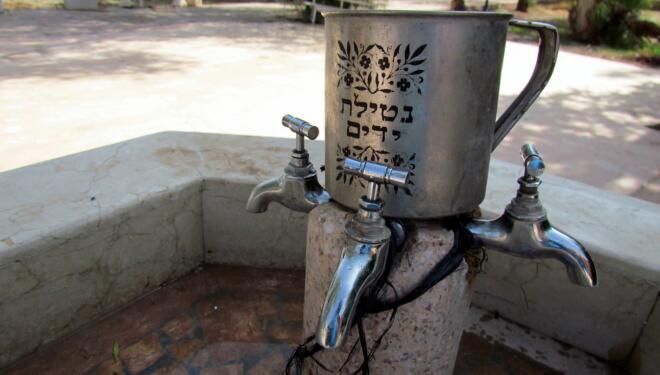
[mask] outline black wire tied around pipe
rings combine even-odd
[[[400,298],[393,285],[389,282],[388,277],[390,271],[392,257],[397,253],[401,252],[404,246],[402,242],[393,238],[390,242],[390,251],[384,275],[380,280],[378,287],[374,288],[372,293],[364,297],[360,302],[353,322],[358,328],[358,339],[353,345],[346,359],[338,370],[332,370],[313,356],[325,349],[314,341],[315,335],[307,337],[304,342],[297,347],[288,360],[285,370],[285,375],[302,375],[304,361],[309,357],[324,371],[330,373],[337,373],[342,371],[351,359],[359,342],[364,360],[353,374],[369,375],[369,364],[385,335],[392,327],[398,308],[415,300],[449,275],[456,271],[464,258],[467,250],[472,244],[471,237],[465,228],[460,224],[458,219],[453,219],[447,224],[454,234],[454,241],[451,249],[428,273],[418,286]],[[381,313],[392,310],[387,326],[375,341],[370,351],[367,347],[367,341],[362,322],[365,315]],[[377,297],[384,294],[383,286],[388,286],[392,291],[395,297],[393,301],[383,301]],[[393,229],[392,233],[397,233]],[[395,245],[400,242],[400,246]]]

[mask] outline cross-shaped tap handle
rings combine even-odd
[[[318,127],[312,125],[306,121],[287,114],[282,119],[282,125],[288,128],[296,134],[296,151],[300,152],[304,152],[304,136],[312,140],[316,139],[319,135],[319,131]]]
[[[343,169],[344,173],[357,176],[366,179],[369,183],[367,197],[370,200],[377,200],[379,193],[381,184],[386,184],[403,187],[407,184],[409,177],[409,171],[403,169],[390,167],[385,164],[374,162],[357,160],[349,157],[345,157],[343,165]]]

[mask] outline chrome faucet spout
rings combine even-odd
[[[351,327],[359,300],[366,290],[382,275],[387,257],[389,241],[389,233],[383,242],[371,244],[350,239],[348,245],[343,248],[340,262],[331,282],[326,296],[326,300],[320,318],[316,338],[318,344],[328,349],[333,349],[342,346]]]
[[[345,228],[347,243],[342,251],[339,264],[328,289],[317,328],[316,339],[318,344],[328,349],[338,348],[344,343],[350,331],[358,304],[363,295],[383,274],[389,250],[389,245],[392,235],[382,216],[383,204],[379,197],[380,184],[390,184],[403,187],[408,182],[409,172],[404,170],[389,167],[383,164],[358,160],[347,157],[343,164],[344,172],[368,180],[367,195],[360,198],[358,211]]]
[[[276,202],[292,210],[303,212],[308,212],[320,204],[329,202],[331,196],[323,188],[318,181],[317,174],[312,164],[309,160],[309,155],[304,146],[304,136],[314,140],[319,134],[318,128],[302,120],[286,114],[282,120],[282,124],[296,134],[296,147],[292,152],[290,162],[284,170],[284,174],[279,178],[268,180],[256,186],[251,193],[246,206],[247,212],[258,213],[265,212],[271,202]]]
[[[543,242],[549,257],[555,258],[563,263],[566,267],[569,279],[575,284],[587,287],[594,287],[598,285],[598,279],[594,263],[587,251],[578,241],[566,234],[551,226],[546,222],[549,226],[545,232],[546,236]]]
[[[585,249],[578,241],[552,226],[545,217],[534,220],[521,220],[512,216],[509,212],[505,212],[502,216],[494,220],[472,220],[465,226],[473,237],[475,243],[489,249],[519,257],[534,259],[544,259],[548,258],[555,259],[563,263],[566,267],[569,280],[578,285],[588,287],[597,287],[597,275],[595,266],[591,258]]]
[[[310,165],[304,175],[300,176],[287,172],[288,166],[285,170],[285,174],[279,178],[265,181],[255,187],[251,193],[246,206],[246,211],[254,213],[260,213],[265,212],[271,202],[276,202],[290,209],[301,212],[308,212],[312,209],[320,204],[329,202],[330,196],[318,182],[316,173]]]
[[[519,188],[516,196],[506,208],[504,214],[495,220],[483,220],[473,219],[466,224],[467,230],[472,234],[475,244],[511,255],[520,257],[538,259],[551,258],[562,262],[566,267],[569,280],[578,285],[589,287],[596,287],[598,282],[596,269],[593,261],[584,247],[574,238],[552,226],[547,218],[546,211],[542,205],[539,197],[538,188],[541,183],[540,177],[544,170],[545,165],[534,145],[527,144],[522,147],[522,154],[525,161],[525,175],[518,179]]]
[[[253,213],[261,213],[266,211],[270,202],[281,200],[282,192],[282,187],[280,183],[280,179],[271,179],[258,184],[252,191],[247,203],[246,210]]]

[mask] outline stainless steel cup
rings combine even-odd
[[[552,25],[512,20],[510,14],[482,12],[408,12],[352,11],[326,14],[326,100],[326,188],[335,200],[346,206],[356,209],[360,196],[364,194],[367,183],[358,177],[344,173],[342,163],[345,156],[384,163],[411,171],[407,187],[388,187],[380,194],[386,201],[384,215],[403,218],[427,218],[448,216],[470,211],[478,206],[484,198],[490,154],[538,96],[552,73],[558,50],[558,32]],[[501,117],[496,119],[499,84],[508,25],[534,29],[541,35],[536,68],[527,86]]]

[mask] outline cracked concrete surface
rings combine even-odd
[[[0,174],[0,196],[11,197],[0,202],[0,256],[0,328],[4,333],[0,338],[0,362],[7,361],[133,299],[203,262],[300,269],[304,266],[305,218],[274,205],[265,215],[251,215],[243,209],[251,187],[261,180],[278,175],[286,163],[290,140],[252,137],[175,132],[158,134]],[[486,271],[477,278],[475,303],[490,310],[499,310],[503,316],[616,362],[630,351],[654,302],[660,286],[660,264],[654,258],[658,241],[653,229],[660,218],[657,205],[605,192],[547,174],[541,192],[553,223],[566,228],[589,248],[601,275],[602,287],[590,291],[569,284],[564,269],[556,262],[535,263],[492,253]],[[520,171],[517,166],[495,161],[491,166],[487,196],[482,206],[485,215],[497,214],[513,196]],[[324,143],[314,141],[307,144],[315,164],[320,165]],[[522,299],[519,286],[525,283],[526,305]],[[638,231],[652,235],[639,236]]]
[[[0,311],[0,331],[4,332],[0,344],[0,363],[7,363],[26,351],[59,337],[86,322],[123,305],[166,281],[181,276],[201,262],[202,252],[201,201],[197,184],[155,199],[144,200],[130,212],[118,215],[100,225],[91,224],[70,228],[67,235],[46,236],[43,246],[19,253],[10,260],[3,256],[0,277],[5,287],[1,288]]]
[[[476,280],[474,303],[485,310],[496,311],[503,316],[525,326],[534,327],[539,331],[563,342],[567,342],[616,364],[625,364],[628,358],[660,291],[658,285],[638,277],[633,273],[625,274],[610,269],[611,263],[598,252],[591,251],[600,276],[598,288],[590,289],[571,284],[566,277],[565,268],[557,262],[543,262],[514,258],[491,251],[488,255],[488,261],[483,271]]]
[[[287,213],[276,220],[261,215],[248,227],[245,219],[237,220],[237,212],[244,215],[244,201],[258,177],[268,175],[289,150],[283,147],[275,148],[266,140],[254,139],[254,145],[262,145],[263,151],[255,151],[262,163],[251,163],[241,159],[247,141],[239,139],[220,147],[217,142],[202,142],[201,147],[188,141],[209,136],[170,133],[115,145],[84,154],[80,154],[0,174],[2,195],[13,199],[0,201],[0,237],[7,239],[0,244],[0,330],[0,366],[117,308],[196,267],[204,261],[231,264],[242,263],[266,267],[301,268],[304,251],[304,216]],[[264,248],[245,240],[259,227],[266,233],[278,233],[280,240],[270,242],[268,236],[262,236]],[[240,194],[229,202],[216,200],[232,196],[236,190]],[[232,179],[238,184],[218,181],[219,176]],[[229,230],[221,223],[239,223]],[[213,205],[204,213],[203,202]],[[278,155],[268,155],[278,148]]]

